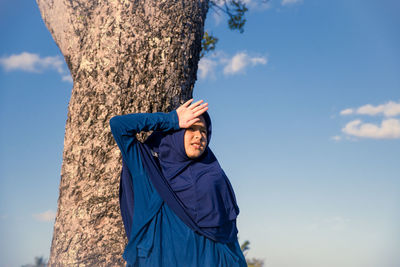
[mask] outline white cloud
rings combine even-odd
[[[55,212],[51,210],[48,210],[42,213],[34,214],[33,215],[33,216],[36,220],[45,222],[49,222],[54,221],[56,214]]]
[[[221,13],[216,11],[215,10],[212,14],[212,15],[214,19],[215,25],[220,25],[220,24],[222,21],[223,17]]]
[[[263,65],[267,64],[267,58],[260,56],[255,56],[253,57],[244,52],[237,53],[232,57],[227,56],[224,52],[217,52],[202,58],[199,63],[199,78],[204,79],[208,77],[215,78],[217,71],[217,67],[222,66],[223,68],[223,73],[226,75],[232,75],[242,73],[244,73],[246,68],[250,66]]]
[[[63,75],[62,77],[62,81],[73,83],[73,80],[71,76],[69,75]]]
[[[265,65],[267,63],[267,59],[263,57],[253,57],[255,58],[250,58],[250,61],[252,65],[255,65],[260,64]]]
[[[57,71],[62,76],[62,80],[65,81],[72,82],[72,79],[64,78],[67,76],[63,68],[64,61],[58,56],[48,57],[41,57],[37,54],[27,52],[23,52],[19,54],[13,54],[7,57],[0,57],[0,65],[7,71],[12,71],[19,70],[29,72],[37,73],[41,73],[44,71],[53,69]]]
[[[349,108],[341,111],[340,114],[343,115],[356,114],[373,116],[382,114],[383,115],[387,117],[393,117],[399,115],[400,115],[400,102],[389,101],[385,103],[380,105],[375,106],[370,104],[367,104],[357,108]]]
[[[227,65],[224,68],[224,73],[227,74],[231,74],[236,73],[242,70],[248,65],[248,61],[247,54],[243,53],[236,53],[238,54],[234,55]]]
[[[340,141],[342,139],[341,136],[337,135],[330,138],[335,141]]]
[[[281,3],[282,6],[292,5],[298,3],[302,2],[302,0],[282,0]]]
[[[224,68],[224,74],[231,75],[229,74],[234,74],[242,72],[244,72],[245,68],[249,66],[250,65],[254,66],[260,64],[264,65],[267,63],[267,59],[264,57],[250,57],[247,53],[243,52],[240,52],[236,54],[229,60]]]
[[[28,53],[29,52],[24,52],[20,54],[14,54],[8,57],[4,57],[0,58],[0,64],[4,67],[5,71],[20,70],[31,72],[41,72],[46,69],[56,69],[59,73],[63,72],[62,66],[63,62],[58,56],[41,58],[38,54]]]
[[[215,0],[212,2],[218,6],[216,7],[215,8],[212,4],[211,7],[211,13],[214,19],[215,25],[219,25],[225,17],[223,16],[225,15],[224,12],[218,7],[222,7],[225,1],[223,0]]]
[[[387,119],[382,121],[380,126],[370,123],[364,123],[360,120],[354,120],[346,124],[344,128],[343,127],[341,131],[349,135],[366,138],[383,139],[395,139],[400,138],[400,120],[396,119]]]
[[[350,108],[346,109],[345,109],[340,112],[340,115],[348,115],[353,114],[354,110]]]
[[[199,70],[199,77],[203,79],[207,77],[208,76],[215,77],[215,69],[218,64],[218,63],[210,58],[207,58],[203,57],[200,61],[198,66]]]
[[[270,2],[271,1],[267,1],[249,0],[242,0],[242,1],[246,6],[246,7],[250,9],[248,10],[263,11],[271,7]]]
[[[246,6],[252,5],[255,4],[255,1],[251,0],[242,0],[243,3],[247,5]]]
[[[387,103],[376,106],[371,105],[369,104],[362,106],[357,109],[357,113],[359,114],[372,115],[384,114],[386,117],[390,117],[400,115],[400,101],[397,103],[393,101],[392,101],[387,102]]]
[[[213,4],[214,3],[219,6],[225,5],[223,4],[227,1],[225,0],[213,0]]]

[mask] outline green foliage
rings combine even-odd
[[[213,36],[208,34],[208,32],[205,32],[202,41],[202,49],[200,55],[200,57],[202,57],[208,52],[214,50],[217,42],[218,42],[218,38],[217,38]]]
[[[246,21],[245,14],[248,10],[245,4],[242,0],[225,0],[221,1],[215,0],[211,0],[210,5],[217,13],[220,11],[224,13],[228,16],[228,25],[231,30],[237,30],[241,33],[245,32],[244,31],[244,26]],[[202,41],[202,49],[200,57],[203,57],[206,53],[214,50],[219,39],[209,34],[208,32],[205,32]]]
[[[260,259],[251,258],[253,259],[246,259],[246,260],[248,267],[263,267],[264,265],[264,264],[263,260],[258,260]]]
[[[245,18],[245,14],[248,10],[248,9],[245,4],[242,0],[225,0],[221,1],[211,0],[210,2],[211,8],[212,8],[216,9],[217,14],[220,10],[228,16],[228,25],[231,30],[239,30],[240,33],[243,33],[246,20]]]
[[[248,250],[250,249],[249,244],[251,243],[247,240],[245,240],[241,246],[241,249],[244,254],[247,250]]]
[[[264,265],[264,261],[260,259],[254,258],[249,259],[247,256],[247,253],[250,248],[250,242],[247,240],[246,240],[242,243],[241,248],[241,249],[243,253],[245,256],[248,267],[263,267]]]
[[[231,2],[233,13],[229,12],[229,17],[228,24],[230,29],[233,30],[237,29],[241,33],[243,33],[244,29],[244,25],[246,21],[245,17],[244,16],[245,14],[248,10],[244,3],[239,0],[239,1],[232,0]]]

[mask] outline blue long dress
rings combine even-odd
[[[247,266],[246,262],[237,239],[230,243],[223,243],[217,242],[197,233],[187,226],[168,206],[159,195],[150,180],[142,163],[141,156],[138,149],[138,141],[135,136],[139,131],[168,131],[180,129],[176,110],[169,113],[143,113],[122,115],[113,117],[110,121],[111,131],[121,151],[123,159],[129,171],[132,181],[121,183],[121,191],[128,192],[127,196],[133,196],[134,208],[129,212],[123,210],[123,206],[127,207],[131,203],[121,203],[122,216],[129,219],[130,224],[128,243],[124,251],[123,258],[127,261],[127,266],[170,267],[178,266],[187,267],[204,267],[208,266],[235,267]],[[127,201],[126,197],[123,201]]]

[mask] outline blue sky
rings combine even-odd
[[[193,97],[208,100],[214,128],[211,146],[234,186],[241,212],[238,219],[240,241],[251,240],[250,257],[264,258],[267,267],[399,267],[400,227],[400,67],[399,2],[392,0],[375,1],[347,0],[330,1],[326,0],[271,0],[267,5],[248,0],[249,11],[244,34],[227,29],[225,17],[209,12],[205,28],[219,38],[216,51],[201,60]],[[18,1],[4,0],[0,5],[0,125],[0,266],[18,266],[32,262],[35,256],[49,256],[58,193],[67,107],[72,87],[67,67],[60,52],[43,23],[35,1]]]

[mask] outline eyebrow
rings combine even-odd
[[[206,127],[205,127],[201,125],[193,125],[189,127],[192,128],[200,128],[202,130],[206,130],[207,131]]]

